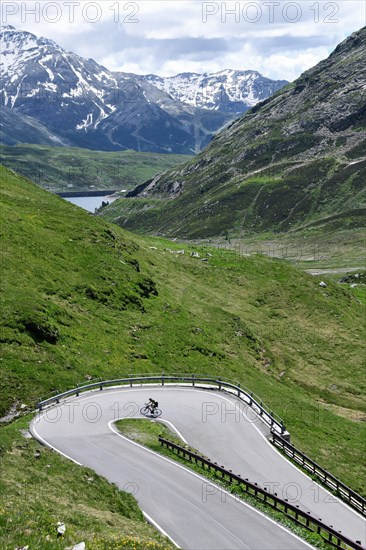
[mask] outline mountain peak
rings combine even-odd
[[[287,84],[287,81],[275,81],[264,77],[257,71],[224,69],[215,73],[182,73],[169,77],[161,77],[154,75],[147,75],[140,78],[166,93],[174,99],[200,109],[215,110],[230,113],[234,116],[240,115]]]
[[[9,31],[16,31],[16,28],[14,26],[10,25],[5,25],[0,27],[0,32]]]
[[[330,56],[336,55],[342,52],[358,47],[362,44],[366,44],[366,25],[359,30],[353,33],[340,43],[335,49]]]
[[[163,78],[152,74],[144,76],[110,71],[93,60],[84,58],[67,51],[51,40],[7,25],[2,28],[0,73],[1,77],[0,103],[9,109],[34,118],[63,141],[79,146],[105,150],[134,149],[139,151],[168,152],[191,154],[199,151],[210,141],[214,133],[239,115],[283,86],[284,81],[273,81],[264,78],[254,71],[243,71],[223,70],[216,74],[182,73],[176,76]]]

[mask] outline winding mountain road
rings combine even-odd
[[[186,468],[127,439],[118,432],[113,423],[119,418],[140,418],[139,408],[151,397],[158,400],[163,413],[161,420],[168,423],[190,444],[218,463],[267,488],[338,529],[352,539],[366,543],[366,522],[362,516],[337,499],[290,463],[268,441],[269,430],[244,403],[227,393],[196,388],[168,386],[163,387],[119,388],[85,393],[78,397],[68,398],[38,414],[31,424],[31,431],[36,438],[73,460],[91,468],[125,490],[132,491],[148,519],[156,524],[179,547],[194,550],[230,550],[241,549],[262,550],[309,549],[309,545],[256,510]]]

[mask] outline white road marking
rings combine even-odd
[[[190,388],[181,388],[186,391],[202,393],[214,395],[232,404],[244,414],[248,420],[249,424],[254,427],[262,438],[264,439],[268,446],[290,465],[306,479],[316,485],[325,492],[332,498],[333,498],[340,504],[347,507],[351,511],[358,517],[360,514],[346,502],[340,499],[318,482],[312,479],[298,467],[289,460],[287,456],[282,454],[275,446],[271,444],[265,436],[255,424],[247,415],[244,410],[242,411],[237,405],[237,403],[218,393],[206,390]],[[119,390],[111,392],[109,393],[119,393],[122,391],[146,391],[146,388],[124,388],[124,387]],[[268,427],[263,421],[256,411],[254,411],[260,421]],[[158,389],[164,389],[164,387],[159,384]],[[237,396],[233,395],[236,401],[239,400]],[[168,388],[168,384],[167,389],[173,389],[172,387]],[[175,387],[174,389],[179,389]]]
[[[108,421],[108,427],[117,435],[129,443],[138,447],[144,451],[149,453],[155,456],[159,459],[167,462],[193,476],[213,486],[237,502],[250,509],[264,518],[268,521],[274,524],[300,541],[305,544],[310,548],[315,549],[311,545],[294,533],[265,514],[226,490],[222,486],[217,485],[207,478],[204,477],[176,462],[128,438],[118,431],[113,424],[119,420],[123,420],[124,418]]]
[[[150,523],[159,531],[166,537],[179,549],[181,548],[169,535],[154,519],[145,512],[142,509],[142,512],[144,516],[147,520]]]
[[[351,511],[359,517],[359,513],[345,502],[337,497],[321,484],[311,478],[299,468],[289,460],[287,456],[282,454],[275,446],[271,444],[261,431],[252,423],[254,427],[274,452],[275,452],[298,472],[309,481],[315,484],[339,503],[347,507]],[[222,399],[232,403],[228,398],[222,397]],[[250,423],[250,420],[244,411],[243,411],[245,415],[248,419]],[[237,405],[235,402],[235,408]]]
[[[155,419],[155,421],[163,423],[169,425],[172,429],[179,437],[184,443],[188,445],[188,442],[174,425],[170,421],[163,419],[157,418],[159,419]]]
[[[351,511],[358,517],[361,515],[344,501],[335,496],[335,495],[322,485],[311,478],[299,468],[289,460],[287,456],[282,454],[276,447],[271,444],[265,436],[255,424],[247,415],[244,410],[242,411],[250,423],[256,430],[274,452],[275,452],[292,467],[309,481],[315,484],[332,498],[333,498],[340,504],[347,507]],[[177,390],[180,389],[184,391],[195,392],[214,395],[232,404],[238,409],[237,403],[232,401],[219,393],[202,389],[187,387],[179,388],[179,386],[166,384],[165,388]],[[109,395],[126,391],[131,392],[135,392],[146,391],[146,388],[132,388],[128,386],[121,386],[120,389],[111,391],[107,390]],[[91,399],[95,395],[78,397],[78,399],[83,400]],[[268,427],[254,409],[252,409],[260,421]],[[164,386],[156,385],[157,389],[164,389]],[[180,433],[180,436],[187,445],[188,443]],[[237,401],[239,398],[233,394],[233,398]],[[90,392],[94,392],[97,390],[90,390]],[[110,388],[118,388],[114,386]],[[97,391],[99,395],[100,390]]]
[[[68,455],[61,451],[51,444],[49,443],[41,437],[34,426],[33,424],[30,428],[31,432],[33,431],[33,432],[38,440],[42,442],[45,446],[52,449],[56,451],[63,456],[68,459],[80,466],[83,466],[83,464],[74,459]],[[44,417],[43,413],[41,416]]]

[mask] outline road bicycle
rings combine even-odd
[[[140,409],[140,413],[145,416],[148,417],[156,418],[160,416],[162,413],[161,409],[157,408],[153,408],[155,409],[151,410],[150,405],[146,403],[145,406]]]

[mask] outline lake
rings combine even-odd
[[[114,199],[108,198],[108,196],[89,196],[85,197],[79,196],[75,196],[73,197],[64,197],[64,199],[90,212],[94,213],[95,209],[100,207],[103,201],[111,203]]]

